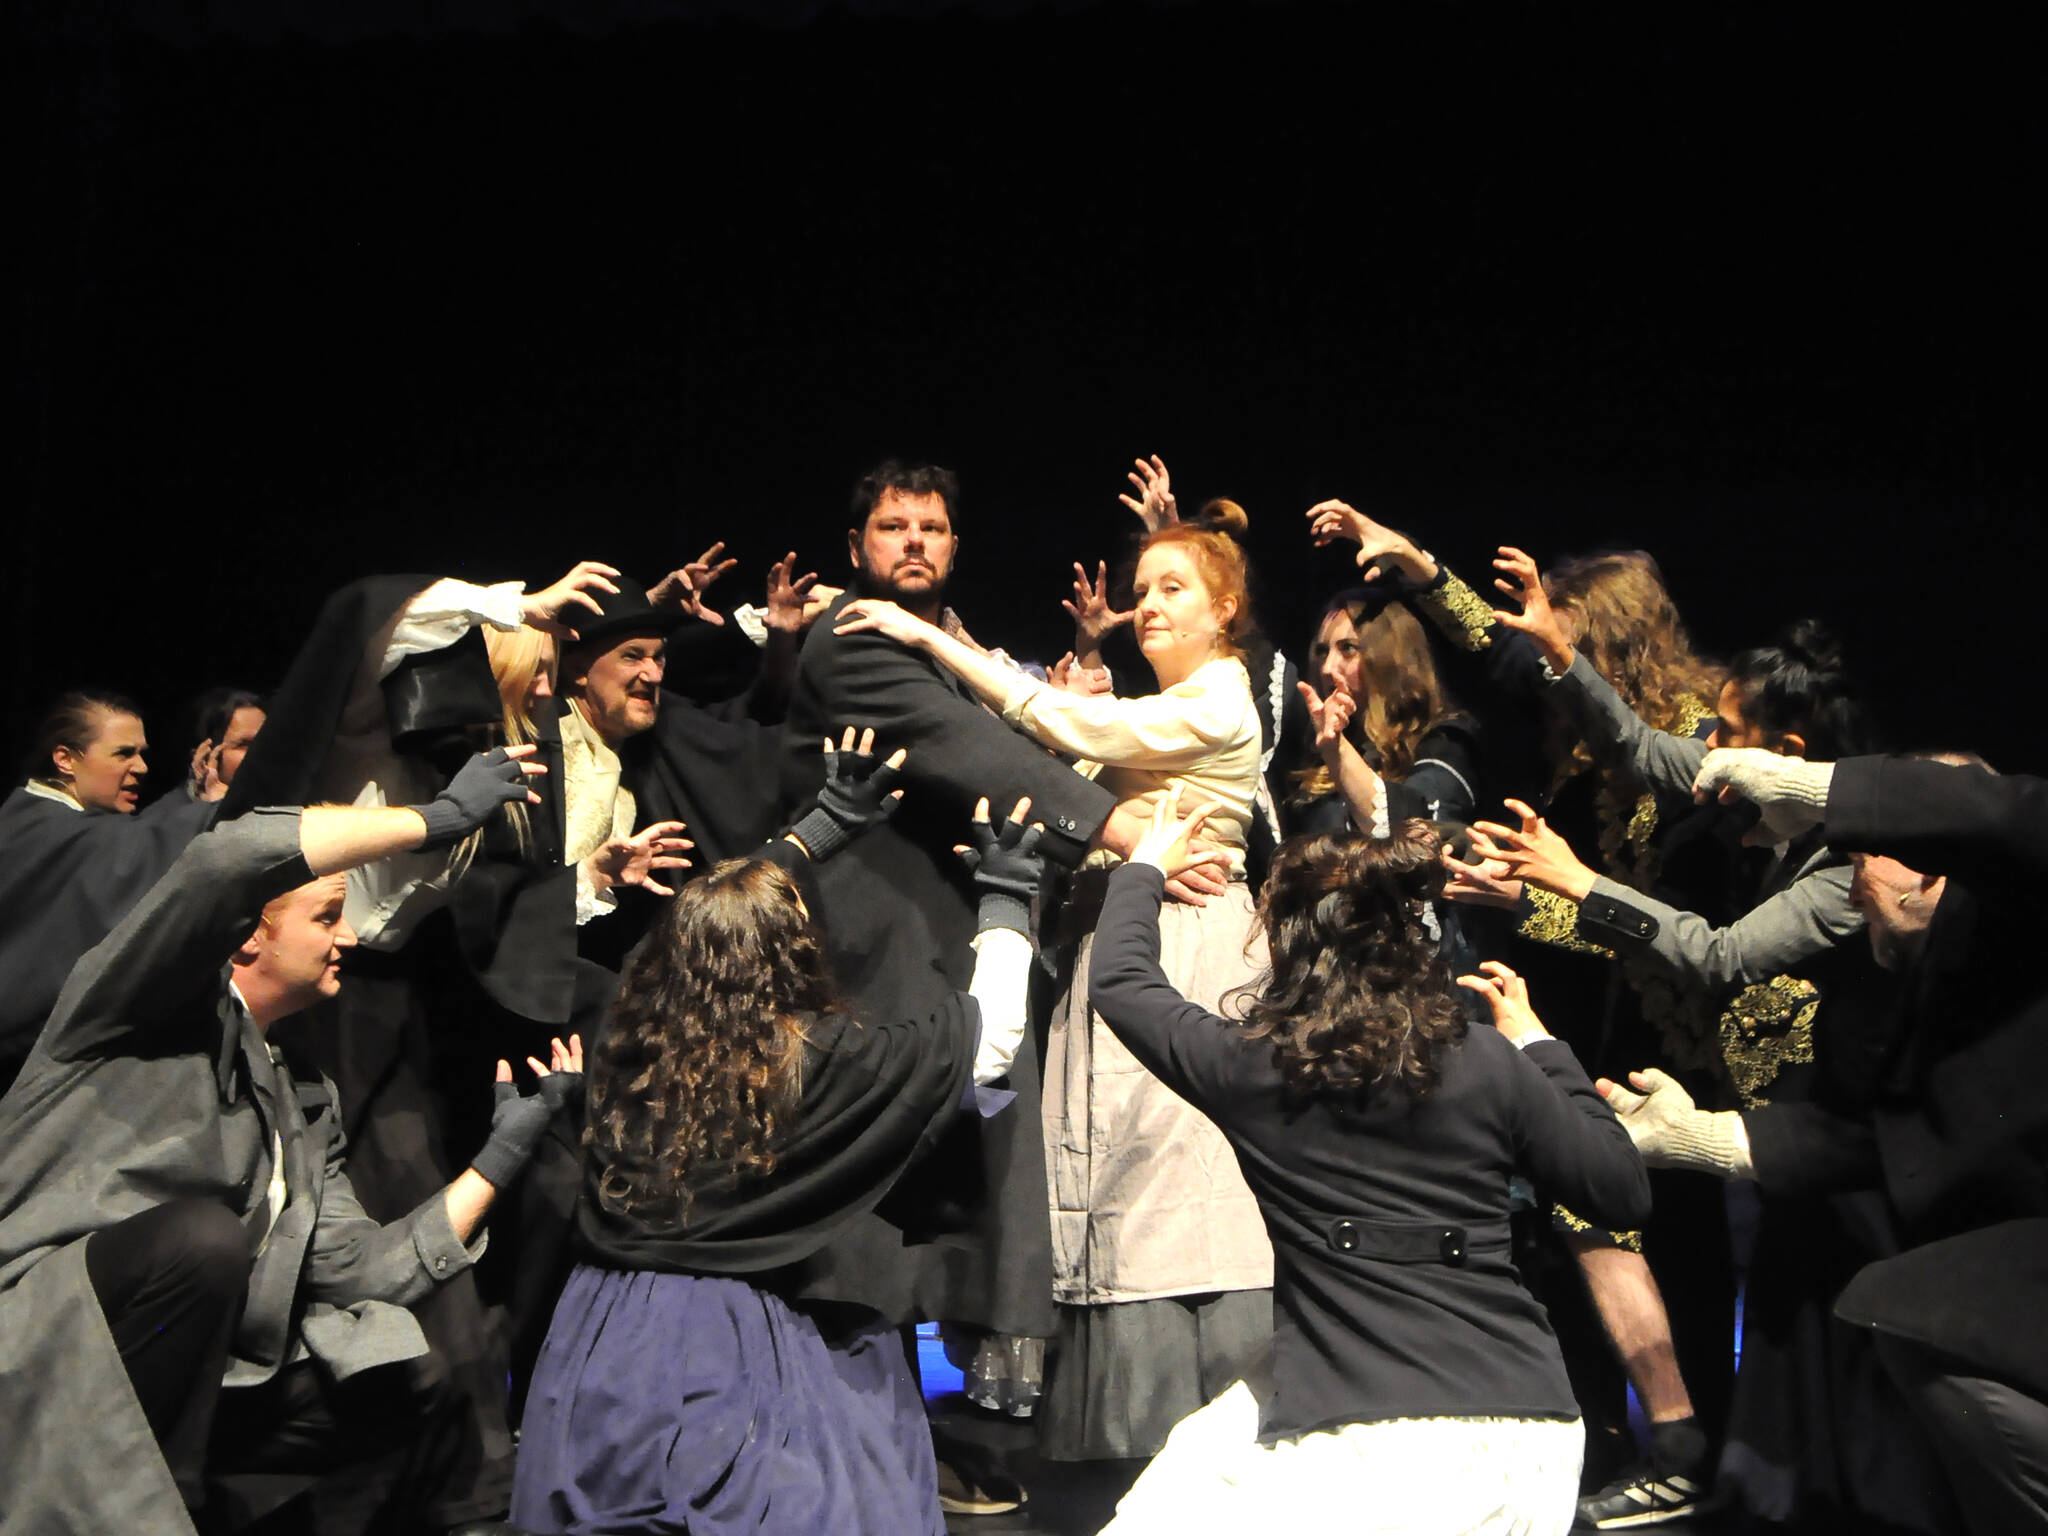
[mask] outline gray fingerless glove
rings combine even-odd
[[[887,798],[900,773],[874,752],[847,752],[827,745],[825,751],[826,777],[814,807],[791,829],[814,862],[822,862],[869,828],[887,819],[898,803]]]
[[[986,822],[973,822],[970,831],[975,844],[960,855],[971,871],[979,897],[977,933],[1001,927],[1030,934],[1030,907],[1042,884],[1046,860],[1036,849],[1044,828],[1007,819],[999,829]]]
[[[426,822],[427,836],[421,846],[424,851],[451,846],[483,825],[502,805],[524,800],[528,792],[523,767],[500,747],[467,760],[437,797],[426,805],[409,806]]]
[[[583,1085],[583,1072],[556,1071],[541,1077],[537,1093],[521,1096],[515,1083],[500,1082],[493,1085],[496,1098],[490,1137],[470,1165],[496,1189],[503,1190],[511,1184],[530,1161],[553,1117]]]

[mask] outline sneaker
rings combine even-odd
[[[1657,1470],[1653,1465],[1642,1462],[1596,1492],[1582,1497],[1577,1504],[1577,1523],[1604,1531],[1652,1525],[1685,1518],[1699,1511],[1706,1490],[1698,1476],[1674,1470]]]
[[[992,1515],[1014,1511],[1025,1503],[1028,1495],[1019,1483],[995,1466],[993,1457],[982,1447],[965,1442],[952,1435],[934,1434],[934,1448],[937,1461],[937,1485],[941,1512],[951,1515]]]

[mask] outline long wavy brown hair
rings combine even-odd
[[[1444,877],[1435,830],[1422,820],[1399,823],[1385,840],[1346,831],[1295,838],[1280,849],[1259,899],[1258,911],[1269,945],[1269,972],[1245,1012],[1244,1026],[1251,1037],[1271,1039],[1289,1100],[1357,1102],[1385,1085],[1415,1101],[1426,1097],[1439,1082],[1444,1051],[1462,1039],[1467,1025],[1437,940],[1425,924],[1427,905],[1440,898]]]
[[[1702,706],[1710,712],[1720,693],[1719,672],[1697,654],[1654,558],[1645,551],[1631,550],[1597,554],[1562,562],[1544,575],[1543,585],[1550,602],[1571,628],[1574,644],[1639,717],[1658,730],[1681,729],[1694,710]],[[1592,764],[1590,753],[1580,744],[1573,746],[1560,770],[1568,773]]]
[[[1379,605],[1364,589],[1350,589],[1331,598],[1318,625],[1318,640],[1334,615],[1344,614],[1354,630],[1360,658],[1362,691],[1349,731],[1367,763],[1386,778],[1398,781],[1411,774],[1421,740],[1460,712],[1439,678],[1433,653],[1421,622],[1401,603]],[[1318,763],[1297,775],[1297,799],[1316,799],[1336,791],[1336,783],[1326,766]]]
[[[786,870],[761,858],[727,860],[679,890],[661,927],[627,970],[611,1023],[590,1066],[585,1144],[600,1163],[599,1197],[609,1209],[680,1224],[687,1216],[693,1190],[709,1179],[759,1177],[775,1168],[777,1144],[800,1098],[804,1019],[837,1008],[821,935],[804,911],[795,880]]]

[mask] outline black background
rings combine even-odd
[[[1657,553],[1702,645],[1724,654],[1807,612],[1836,625],[1899,743],[1973,745],[2008,767],[2040,769],[2034,635],[2040,560],[2042,13],[1763,6],[1028,4],[304,4],[32,5],[16,13],[17,476],[9,728],[65,684],[95,681],[140,694],[166,747],[181,698],[208,681],[272,682],[324,591],[377,568],[547,580],[585,555],[651,575],[723,537],[744,562],[720,598],[756,597],[766,563],[791,543],[827,576],[843,568],[848,485],[884,452],[938,458],[965,482],[958,605],[981,639],[1048,658],[1064,648],[1067,562],[1118,553],[1132,521],[1114,499],[1134,453],[1164,454],[1185,504],[1228,493],[1248,506],[1267,626],[1292,646],[1348,567],[1302,538],[1302,509],[1326,494],[1355,499],[1477,576],[1499,540],[1539,554],[1638,544]]]

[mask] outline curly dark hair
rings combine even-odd
[[[1245,1013],[1245,1029],[1254,1038],[1271,1038],[1288,1099],[1357,1102],[1385,1084],[1416,1101],[1428,1096],[1440,1079],[1443,1051],[1465,1037],[1466,1021],[1436,939],[1424,924],[1425,904],[1440,899],[1444,878],[1436,830],[1425,820],[1407,820],[1382,840],[1347,831],[1297,838],[1280,848],[1259,899],[1259,914],[1270,950],[1269,973]]]
[[[590,1066],[585,1144],[599,1161],[599,1199],[612,1211],[680,1223],[687,1218],[692,1190],[707,1179],[766,1175],[775,1166],[777,1140],[800,1099],[804,1019],[837,1008],[821,935],[804,911],[795,879],[764,858],[726,860],[679,890],[663,923],[627,970],[611,1023]]]

